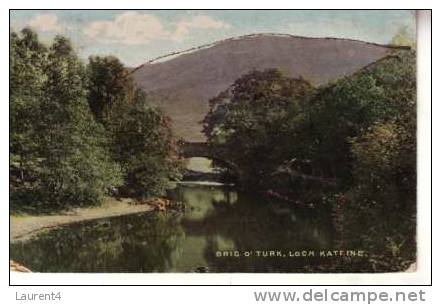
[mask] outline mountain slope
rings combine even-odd
[[[345,39],[323,38],[309,38],[286,35],[268,34],[257,34],[233,38],[218,42],[210,45],[197,48],[179,55],[174,54],[170,59],[163,57],[161,62],[149,62],[131,71],[134,79],[148,94],[150,100],[164,110],[173,120],[174,129],[178,135],[189,141],[203,141],[204,137],[201,132],[201,121],[208,110],[208,100],[227,88],[239,77],[253,69],[262,70],[268,68],[279,68],[287,74],[294,77],[301,76],[316,85],[323,84],[345,75],[351,74],[363,67],[387,55],[394,47],[380,45]]]

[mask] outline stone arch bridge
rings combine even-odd
[[[235,175],[241,176],[239,168],[233,163],[225,159],[226,155],[224,149],[220,148],[216,148],[210,147],[209,143],[203,142],[191,142],[181,141],[178,143],[180,156],[186,158],[201,157],[210,159],[214,161],[218,162],[218,164],[227,168],[235,173]],[[307,180],[317,181],[325,184],[332,185],[336,184],[335,178],[329,178],[321,176],[317,176],[313,174],[308,175],[303,173],[303,171],[294,172],[290,170],[289,173],[292,176],[298,177],[302,179]]]
[[[193,142],[181,141],[177,144],[179,145],[179,150],[180,156],[186,158],[201,157],[213,160],[231,169],[236,169],[236,166],[232,163],[225,159],[225,151],[221,148],[215,148],[211,147],[207,142]]]

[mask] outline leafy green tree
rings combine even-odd
[[[121,107],[126,107],[134,103],[137,95],[136,88],[132,79],[128,71],[120,61],[116,57],[110,56],[103,57],[97,56],[90,56],[87,71],[89,80],[88,87],[88,100],[90,107],[96,118],[105,124],[112,124],[114,120],[117,120],[123,110]]]
[[[407,51],[402,51],[390,55],[350,76],[342,78],[334,83],[318,89],[305,110],[309,117],[305,125],[305,132],[310,140],[307,146],[310,152],[310,158],[316,168],[321,168],[325,175],[339,178],[346,187],[351,187],[353,156],[351,150],[351,139],[359,136],[375,123],[387,121],[397,121],[402,119],[402,109],[413,103],[415,91],[414,53]]]
[[[180,171],[182,166],[182,162],[178,155],[178,149],[176,140],[172,133],[171,124],[170,119],[162,114],[160,110],[146,105],[144,101],[144,95],[142,94],[141,101],[131,107],[129,111],[124,115],[124,119],[115,131],[115,138],[116,160],[121,164],[125,174],[125,183],[122,191],[125,195],[133,197],[142,198],[163,194],[165,190],[169,185],[169,181],[180,177]]]
[[[44,118],[39,126],[42,131],[42,152],[45,156],[45,165],[42,180],[47,197],[53,197],[54,201],[60,202],[64,200],[82,202],[98,202],[106,193],[108,189],[119,185],[120,181],[118,167],[111,159],[105,147],[106,143],[106,138],[101,126],[95,122],[87,103],[86,78],[85,69],[75,54],[68,40],[62,37],[56,37],[49,51],[47,73],[48,78],[45,90],[46,97],[42,105],[42,111]]]
[[[120,185],[120,177],[118,165],[112,161],[106,148],[107,143],[103,128],[95,122],[87,102],[86,79],[85,69],[75,54],[68,40],[57,36],[49,50],[39,43],[36,34],[29,30],[24,30],[21,37],[12,32],[11,77],[11,177],[11,199],[15,205],[39,204],[46,206],[65,206],[82,203],[98,203],[111,188]]]
[[[169,119],[158,110],[148,105],[144,92],[136,86],[127,70],[119,60],[113,57],[95,57],[90,57],[88,66],[89,86],[89,104],[97,119],[102,122],[111,141],[110,149],[114,160],[120,164],[123,170],[124,178],[124,186],[120,189],[121,193],[127,196],[146,197],[162,194],[167,186],[170,179],[178,178],[181,165],[178,156],[176,141],[172,133]]]
[[[416,251],[416,101],[415,56],[414,52],[400,52],[376,64],[366,71],[375,79],[375,84],[384,90],[380,100],[385,109],[377,115],[370,126],[359,130],[356,136],[350,139],[350,148],[353,160],[352,165],[353,184],[346,194],[348,201],[343,210],[345,222],[346,240],[353,240],[353,247],[366,247],[371,254],[369,262],[374,270],[390,270],[401,271],[407,269],[411,263],[415,261]],[[356,228],[364,230],[364,234],[356,236],[350,228]]]
[[[384,194],[388,196],[395,194],[400,197],[404,197],[400,200],[388,200],[384,202],[397,203],[408,203],[413,206],[416,193],[416,90],[415,67],[415,58],[413,53],[402,54],[383,63],[377,68],[383,77],[381,80],[384,87],[385,97],[384,101],[391,112],[387,115],[377,118],[376,122],[352,139],[351,149],[354,156],[354,177],[360,191],[363,190],[363,197],[372,198]],[[392,204],[392,208],[398,208]]]
[[[39,42],[36,34],[29,29],[25,29],[19,34],[12,32],[10,35],[10,185],[12,198],[18,196],[24,200],[24,196],[32,197],[31,193],[35,185],[36,177],[42,166],[38,151],[38,135],[34,125],[39,121],[40,111],[40,103],[44,95],[44,85],[47,78],[44,71],[47,57],[47,48]]]
[[[350,76],[345,77],[325,86],[314,89],[303,80],[297,80],[285,77],[277,71],[253,72],[238,79],[230,89],[222,93],[211,101],[211,109],[204,121],[204,129],[211,145],[224,148],[226,159],[236,164],[245,178],[251,178],[251,184],[262,185],[264,180],[268,181],[274,178],[274,173],[285,167],[291,176],[304,173],[314,176],[336,179],[340,188],[347,190],[353,186],[354,174],[354,160],[353,141],[378,124],[398,125],[395,131],[406,134],[405,140],[400,140],[399,147],[406,147],[409,152],[415,147],[411,132],[415,127],[415,54],[411,51],[397,51]],[[412,158],[400,160],[401,165],[408,164],[400,171],[408,176],[409,186],[415,182],[410,169],[415,167]]]
[[[285,159],[290,158],[296,149],[296,136],[293,128],[301,119],[301,105],[312,90],[311,84],[302,79],[294,79],[284,76],[280,71],[273,69],[263,71],[253,71],[236,80],[230,89],[210,101],[211,108],[204,120],[204,131],[208,138],[209,144],[223,149],[226,160],[236,165],[242,183],[251,186],[261,186]]]
[[[40,43],[36,34],[26,28],[21,35],[11,32],[11,140],[10,144],[11,158],[10,172],[11,182],[11,199],[14,205],[69,206],[73,204],[98,203],[106,195],[120,187],[127,195],[143,197],[162,193],[170,180],[178,177],[181,164],[177,152],[176,141],[172,134],[169,119],[159,111],[147,105],[144,93],[135,86],[131,77],[119,60],[113,57],[91,57],[87,68],[79,60],[67,38],[57,36],[49,48]]]

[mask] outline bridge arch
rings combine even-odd
[[[232,171],[238,175],[238,170],[237,166],[233,163],[223,158],[223,153],[222,149],[216,148],[211,147],[207,142],[193,142],[179,141],[179,152],[180,156],[187,159],[192,158],[200,157],[209,159],[214,161],[220,165]]]

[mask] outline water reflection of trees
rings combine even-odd
[[[185,236],[179,224],[178,218],[172,215],[155,215],[141,214],[96,221],[86,224],[75,224],[51,231],[27,242],[11,244],[11,257],[27,266],[33,271],[48,272],[165,272],[171,267],[171,253],[177,249]]]
[[[283,204],[265,202],[240,193],[238,198],[224,196],[221,200],[212,199],[210,205],[214,208],[203,219],[183,219],[182,224],[187,234],[206,236],[207,245],[204,251],[205,257],[208,263],[208,271],[213,272],[290,272],[304,269],[305,265],[313,263],[318,259],[312,257],[304,258],[278,257],[274,258],[262,257],[216,257],[216,251],[223,250],[237,250],[241,251],[260,250],[279,250],[286,254],[290,251],[301,250],[311,250],[328,249],[332,247],[333,232],[330,220],[325,216],[310,210],[295,210]],[[235,249],[223,249],[219,244],[219,237],[234,241]]]
[[[335,220],[325,211],[293,208],[287,203],[279,203],[257,198],[251,195],[238,194],[233,190],[216,187],[183,187],[176,190],[175,199],[191,203],[185,215],[171,213],[133,215],[66,226],[40,235],[30,241],[11,244],[11,257],[34,271],[49,272],[168,272],[173,269],[179,272],[204,271],[209,272],[377,272],[405,270],[414,257],[403,256],[403,253],[414,253],[415,242],[407,239],[416,235],[406,232],[403,227],[414,228],[404,221],[400,223],[392,222],[392,215],[388,213],[381,217],[368,217],[364,221],[355,217],[359,212],[350,210],[349,205],[337,214],[344,217],[341,232],[336,232]],[[304,250],[326,250],[335,248],[367,250],[370,254],[367,258],[277,257],[225,257],[216,257],[216,251],[228,250],[251,251],[280,251],[287,255],[289,251]]]
[[[375,213],[363,220],[355,216],[360,215],[360,211],[354,211],[349,206],[330,214],[324,211],[291,208],[285,203],[269,202],[239,193],[239,197],[217,196],[208,203],[213,209],[201,219],[185,219],[182,223],[188,235],[206,236],[204,255],[208,265],[204,271],[213,272],[386,272],[406,270],[415,258],[415,234],[411,219],[403,209],[398,222],[392,213]],[[316,257],[258,257],[254,255],[247,257],[223,256],[218,258],[215,251],[236,250],[242,251],[259,250],[280,250],[284,253],[297,250],[315,250]],[[359,250],[364,251],[365,256],[321,257],[317,255],[319,250]],[[235,247],[223,247],[223,240],[231,240]]]

